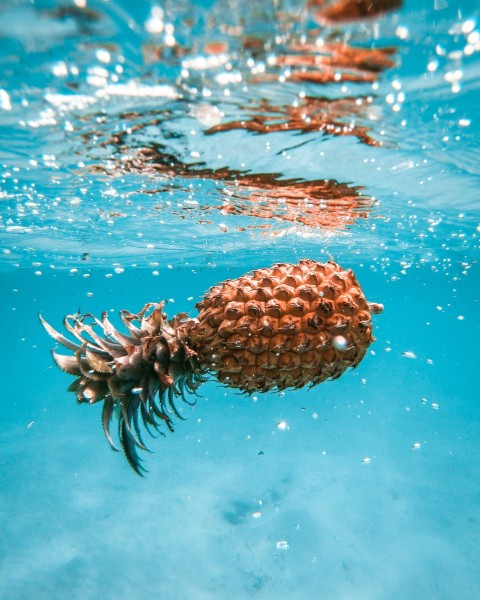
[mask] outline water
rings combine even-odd
[[[302,3],[170,2],[79,2],[2,2],[0,6],[0,196],[3,401],[1,413],[0,596],[9,600],[32,598],[188,598],[461,599],[479,596],[479,421],[477,362],[480,222],[478,119],[479,57],[478,9],[474,1],[404,1],[404,7],[375,19],[326,27]],[[369,299],[385,304],[385,313],[374,317],[376,342],[357,369],[311,390],[242,396],[212,381],[205,384],[195,407],[184,406],[175,433],[149,442],[146,479],[135,476],[120,454],[111,452],[101,430],[100,407],[76,406],[68,376],[55,369],[49,351],[53,345],[36,318],[39,311],[58,329],[65,313],[141,308],[145,302],[166,299],[169,316],[189,310],[211,285],[254,268],[305,257],[326,260],[330,255],[355,271]],[[345,46],[377,49],[377,54],[345,54]]]

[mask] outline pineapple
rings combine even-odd
[[[105,312],[100,320],[89,314],[67,316],[64,321],[65,329],[75,337],[75,342],[55,330],[40,316],[45,329],[59,344],[71,351],[71,356],[52,352],[56,365],[76,378],[68,389],[75,393],[79,403],[103,402],[102,419],[104,431],[111,447],[118,451],[110,431],[110,423],[114,414],[118,416],[118,437],[127,460],[137,474],[145,472],[136,449],[146,450],[141,425],[150,433],[163,424],[173,432],[173,417],[182,418],[175,403],[179,399],[193,404],[190,396],[209,375],[215,375],[221,383],[247,393],[313,386],[328,379],[336,379],[349,367],[356,367],[373,340],[371,314],[383,312],[383,305],[367,302],[352,271],[343,269],[331,260],[324,264],[311,260],[302,260],[297,264],[276,264],[269,268],[259,269],[211,288],[197,305],[198,316],[193,319],[182,313],[169,320],[163,311],[164,303],[148,304],[136,315],[124,310],[119,313],[128,333],[121,333],[110,323]]]

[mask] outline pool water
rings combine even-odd
[[[3,397],[1,410],[0,491],[0,597],[8,600],[113,598],[174,600],[224,598],[355,600],[456,600],[479,597],[480,406],[478,400],[480,169],[479,131],[480,43],[479,11],[474,0],[405,0],[401,7],[366,20],[326,22],[321,2],[149,1],[4,2],[0,2],[0,218]],[[57,369],[49,351],[56,345],[38,322],[39,311],[58,330],[66,313],[136,312],[147,302],[166,300],[168,316],[190,311],[210,286],[253,269],[307,257],[324,262],[331,257],[354,270],[369,300],[385,304],[385,313],[374,317],[375,342],[358,368],[314,388],[245,396],[209,380],[193,408],[184,403],[174,433],[147,440],[151,453],[141,453],[147,477],[137,477],[121,455],[111,451],[102,430],[100,405],[78,405],[67,389],[72,379]]]

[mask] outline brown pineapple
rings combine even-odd
[[[178,397],[189,403],[188,393],[194,392],[209,374],[215,374],[220,382],[248,393],[316,385],[327,379],[336,379],[349,367],[358,366],[372,340],[371,313],[381,313],[383,306],[367,302],[352,271],[344,270],[332,261],[323,264],[310,260],[302,260],[297,265],[279,264],[253,272],[211,288],[197,305],[198,317],[193,320],[183,313],[168,321],[163,311],[163,304],[148,304],[137,315],[122,310],[120,315],[129,333],[124,335],[112,326],[105,313],[101,321],[89,315],[66,316],[64,327],[78,339],[75,343],[57,332],[40,317],[47,331],[59,343],[75,353],[70,356],[53,353],[54,360],[61,369],[76,377],[68,390],[75,392],[79,403],[103,401],[102,421],[109,443],[116,449],[110,433],[110,422],[115,409],[118,414],[119,438],[126,457],[133,469],[140,474],[144,471],[135,448],[146,449],[141,434],[140,417],[146,429],[157,429],[162,421],[172,430],[172,414],[182,419],[174,403]],[[95,331],[95,325],[103,331],[103,337]]]

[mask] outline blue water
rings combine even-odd
[[[478,400],[480,169],[479,133],[480,31],[476,1],[406,1],[401,9],[373,20],[338,26],[334,34],[345,43],[368,48],[395,46],[394,64],[366,83],[298,81],[274,64],[274,56],[288,54],[291,41],[327,37],[301,2],[87,2],[6,2],[0,2],[0,276],[2,372],[0,476],[0,597],[7,599],[184,599],[461,600],[480,597],[480,406]],[[148,442],[153,453],[144,455],[147,477],[137,477],[120,454],[111,451],[101,429],[100,406],[78,405],[67,389],[71,379],[56,368],[49,352],[54,344],[39,324],[38,311],[59,329],[65,313],[139,310],[146,302],[166,299],[169,316],[189,310],[211,285],[254,268],[305,257],[326,261],[331,254],[342,266],[353,268],[369,300],[384,303],[386,312],[373,318],[376,341],[358,368],[313,389],[243,396],[210,380],[193,408],[185,404],[175,433]],[[268,100],[270,111],[312,98],[371,98],[357,115],[351,108],[338,119],[366,127],[378,145],[363,144],[358,136],[294,130],[260,133],[240,128],[206,134],[208,128],[259,115],[258,102]],[[291,208],[280,202],[270,215],[272,189],[288,194],[306,183],[325,179],[350,200],[339,208],[327,194],[324,206]],[[147,148],[171,157],[169,168],[155,169],[140,151]],[[253,184],[251,174],[277,174],[276,183]],[[266,51],[249,51],[247,37],[261,39]],[[225,53],[206,52],[211,41],[225,43]]]

